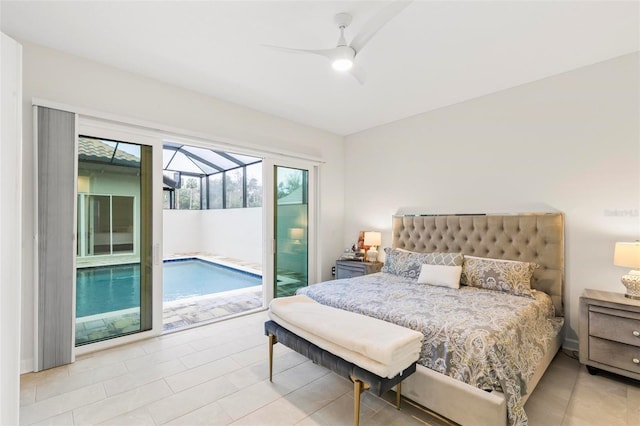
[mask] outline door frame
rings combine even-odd
[[[308,228],[307,232],[308,246],[308,285],[318,281],[319,264],[318,235],[318,184],[319,166],[317,162],[305,160],[271,156],[263,159],[263,233],[265,243],[263,253],[263,294],[264,304],[266,308],[274,297],[275,259],[276,248],[275,229],[275,166],[306,170],[308,174]]]
[[[78,120],[76,140],[76,152],[77,150],[77,136],[84,135],[142,145],[152,146],[152,259],[152,329],[136,333],[87,344],[74,348],[74,355],[80,355],[160,335],[163,331],[163,306],[162,297],[163,293],[162,278],[162,224],[163,220],[162,211],[162,150],[163,138],[156,132],[92,117],[78,115]],[[75,312],[75,282],[73,308]],[[78,195],[76,187],[75,191],[76,201]],[[74,315],[74,329],[75,327],[75,314]],[[74,256],[74,268],[76,268]],[[74,240],[78,238],[75,234]]]

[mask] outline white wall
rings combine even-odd
[[[201,214],[202,211],[194,210],[163,210],[163,257],[166,258],[176,254],[182,254],[202,251],[201,244],[201,229],[202,225]]]
[[[262,264],[262,208],[245,208],[239,209],[205,210],[202,216],[202,246],[204,251],[252,262]],[[329,261],[335,260],[331,257]]]
[[[383,246],[390,245],[391,216],[400,207],[437,205],[439,209],[476,212],[487,207],[500,211],[513,208],[514,204],[545,204],[565,213],[566,269],[565,309],[568,321],[567,346],[577,347],[579,297],[585,288],[625,292],[619,278],[627,271],[611,264],[615,241],[630,241],[640,238],[640,83],[639,53],[635,53],[365,131],[346,137],[345,153],[345,246],[350,244],[360,229],[383,230]]]
[[[21,258],[21,207],[22,191],[20,178],[21,172],[21,150],[22,146],[21,109],[21,46],[2,32],[1,37],[1,71],[0,94],[1,105],[0,174],[0,197],[2,207],[0,213],[0,424],[5,425],[18,424],[19,412],[20,320],[21,274],[20,268]]]
[[[184,254],[196,252],[210,253],[238,259],[255,263],[262,264],[262,208],[244,208],[238,209],[203,210],[163,210],[163,256],[166,258],[176,254]]]
[[[208,135],[213,139],[224,138],[276,150],[285,150],[322,159],[325,163],[321,166],[319,235],[343,235],[343,155],[344,151],[343,138],[333,134],[173,86],[87,60],[25,42],[23,46],[24,74],[23,107],[24,115],[23,186],[29,195],[34,187],[34,176],[31,102],[34,97],[160,124]],[[31,197],[25,197],[23,204],[24,241],[22,339],[23,371],[31,370],[33,345],[33,294],[34,290],[32,228],[34,208]],[[320,249],[322,279],[328,279],[336,254],[341,251],[341,240],[333,238],[321,240]]]

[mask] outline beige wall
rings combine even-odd
[[[639,54],[635,53],[365,131],[346,137],[345,154],[345,246],[351,244],[360,229],[383,231],[383,247],[390,244],[391,215],[400,207],[421,206],[423,211],[460,212],[537,210],[543,205],[562,211],[566,216],[566,283],[565,306],[569,326],[566,345],[577,348],[578,302],[583,289],[590,288],[625,292],[619,278],[627,271],[611,264],[615,241],[630,241],[640,238],[640,84]]]
[[[23,153],[23,185],[25,194],[33,194],[34,180],[32,118],[31,104],[33,97],[140,120],[147,121],[204,135],[213,140],[237,141],[240,146],[248,144],[274,151],[284,150],[301,155],[313,156],[323,161],[319,186],[320,198],[319,235],[343,235],[343,159],[344,153],[343,138],[333,134],[183,89],[43,47],[24,42],[23,105],[24,148]],[[22,313],[22,371],[31,370],[33,346],[33,293],[34,285],[32,256],[33,250],[33,198],[26,195],[23,202],[24,213],[23,220],[23,271],[24,277]],[[319,248],[320,264],[323,279],[330,278],[331,266],[341,249],[341,240],[334,238],[321,239]]]

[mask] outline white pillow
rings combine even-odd
[[[421,267],[421,271],[417,281],[419,283],[452,288],[457,289],[460,287],[460,279],[462,271],[462,266],[453,266],[437,265],[423,264]]]

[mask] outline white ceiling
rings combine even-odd
[[[350,41],[366,21],[388,3],[364,1],[173,1],[109,2],[1,1],[1,30],[16,38],[53,48],[342,135],[348,134],[639,50],[639,2],[549,1],[414,1],[375,36],[357,57],[357,63],[367,72],[364,86],[350,76],[335,74],[325,57],[285,53],[265,48],[262,43],[298,48],[321,49],[334,47],[339,35],[332,18],[337,12],[350,12],[354,18],[345,35]]]

